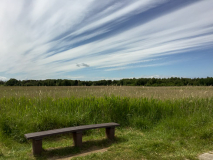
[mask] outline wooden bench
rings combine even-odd
[[[72,127],[58,129],[45,131],[37,132],[33,133],[29,133],[24,135],[27,140],[32,139],[32,143],[33,153],[35,155],[40,155],[42,151],[42,138],[48,136],[65,133],[69,133],[72,132],[73,134],[74,145],[78,147],[82,146],[82,131],[91,129],[102,128],[106,128],[106,135],[108,139],[112,140],[114,137],[115,131],[115,127],[120,125],[118,123],[110,122],[112,123],[108,123],[98,124],[88,125]]]

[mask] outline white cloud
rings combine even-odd
[[[8,79],[8,78],[0,76],[0,80],[3,81],[7,81]]]
[[[94,42],[69,50],[57,55],[50,57],[49,61],[53,61],[58,59],[75,58],[80,58],[74,61],[82,60],[90,62],[90,65],[96,67],[105,67],[122,66],[126,64],[134,63],[140,59],[149,58],[154,56],[172,54],[192,50],[197,47],[207,46],[212,43],[213,39],[213,35],[205,35],[213,31],[213,27],[206,27],[213,23],[210,15],[213,14],[213,9],[211,11],[208,3],[201,2],[194,5],[186,7],[164,16],[158,18],[150,22],[129,30],[125,32],[118,35],[113,36],[104,40]],[[97,53],[101,51],[119,48],[120,46],[125,48],[120,51],[114,52],[110,54],[102,55]],[[186,14],[191,12],[192,10],[196,10],[201,7],[203,8],[202,12],[193,14]],[[186,15],[190,15],[186,19],[186,21],[178,21],[181,18]],[[65,66],[69,66],[70,65],[65,64],[62,70],[66,70]],[[199,21],[192,17],[197,17],[201,19]],[[85,55],[93,55],[90,57],[82,57]],[[150,28],[154,28],[155,29],[150,31]],[[71,64],[67,69],[68,71],[71,66]],[[174,20],[175,17],[177,20],[175,23]],[[60,70],[60,67],[57,69]],[[211,3],[210,1],[207,2]]]
[[[94,68],[103,69],[108,71],[128,68],[131,65],[155,59],[160,56],[164,56],[170,54],[175,54],[193,50],[199,48],[212,46],[213,40],[213,21],[212,17],[213,13],[213,1],[201,1],[175,10],[134,27],[126,29],[119,33],[109,35],[98,40],[75,46],[76,43],[80,43],[95,37],[110,32],[113,28],[108,24],[116,25],[127,20],[133,15],[144,12],[168,1],[140,0],[117,2],[109,7],[107,6],[114,1],[109,1],[102,3],[92,0],[82,0],[70,1],[66,0],[62,2],[57,0],[49,1],[36,0],[32,2],[27,1],[3,0],[0,4],[0,72],[13,74],[18,73],[31,78],[53,77],[61,72],[67,72],[76,71],[86,67],[77,67],[76,64],[89,64],[90,68]],[[169,63],[167,63],[136,65],[138,67],[144,67],[164,65]],[[99,8],[106,8],[99,12]]]
[[[115,21],[121,21],[126,19],[134,14],[139,14],[137,13],[143,12],[149,9],[154,7],[160,3],[165,1],[158,1],[156,4],[156,1],[150,0],[142,0],[144,1],[139,0],[137,1],[133,1],[133,3],[124,7],[119,10],[109,13],[98,20],[88,25],[87,25],[79,30],[71,34],[73,35],[82,33],[96,28],[104,25],[107,23]]]
[[[179,77],[174,75],[170,76],[158,75],[157,75],[144,75],[142,76],[137,78],[166,78],[177,77]]]
[[[79,80],[85,79],[85,76],[67,76],[66,79]]]

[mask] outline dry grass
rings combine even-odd
[[[4,86],[0,87],[0,98],[7,97],[18,97],[25,96],[30,98],[47,97],[45,96],[57,98],[64,97],[72,97],[70,96],[79,97],[85,97],[92,96],[99,97],[115,95],[115,96],[128,97],[143,97],[159,99],[176,99],[192,97],[203,98],[208,98],[213,97],[213,88],[212,86],[200,87],[196,86],[196,87],[189,86],[179,87],[154,87],[132,86],[134,87],[128,86],[92,86],[88,87],[74,86],[66,86],[54,87],[56,86],[50,87],[43,86],[23,87],[7,87]]]

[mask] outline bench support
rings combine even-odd
[[[115,127],[108,127],[110,128],[106,128],[106,137],[111,140],[115,139],[114,138],[115,132]]]
[[[40,155],[42,151],[42,139],[33,139],[32,148],[33,146],[33,155]]]
[[[79,132],[73,132],[73,136],[74,144],[76,147],[81,147],[82,145],[82,132],[81,131]]]

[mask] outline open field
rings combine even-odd
[[[6,87],[0,86],[0,98],[5,97],[21,97],[23,96],[31,98],[38,97],[46,97],[46,96],[55,98],[64,97],[72,97],[70,96],[79,97],[85,97],[92,96],[99,97],[115,95],[115,96],[128,97],[139,98],[144,97],[158,99],[177,99],[191,97],[202,98],[206,98],[213,97],[213,87],[211,86],[202,87],[198,86],[192,87],[193,86],[173,87],[144,87],[132,86],[134,87],[128,86],[91,86],[87,87],[77,86],[71,86],[49,87],[51,86],[46,87],[42,86],[24,87]]]
[[[107,148],[105,152],[101,153],[94,153],[81,157],[76,157],[72,159],[128,159],[169,160],[196,159],[199,154],[208,151],[213,150],[213,87],[115,87],[112,86],[108,87],[0,87],[0,159],[53,159],[74,156],[80,153],[98,150]],[[105,139],[104,133],[104,129],[86,131],[83,138],[83,148],[74,148],[70,133],[67,135],[51,137],[44,140],[44,151],[41,157],[32,157],[31,142],[26,141],[23,134],[27,133],[58,128],[89,124],[102,123],[108,122],[116,122],[122,124],[116,131],[116,138],[113,143]]]

